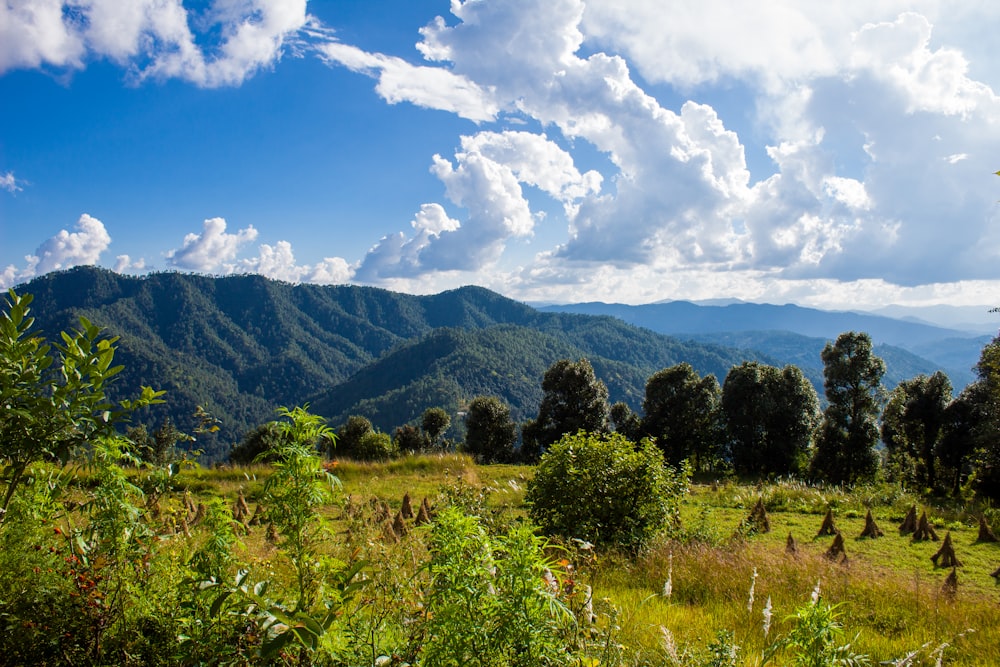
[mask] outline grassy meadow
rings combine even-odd
[[[856,489],[818,488],[791,481],[744,485],[729,481],[694,483],[682,506],[682,526],[639,554],[597,552],[576,541],[550,545],[551,557],[564,567],[563,586],[592,587],[596,625],[609,650],[601,664],[761,664],[769,645],[790,628],[792,614],[817,593],[833,605],[853,651],[868,655],[874,664],[919,665],[1000,665],[1000,587],[991,575],[1000,565],[1000,543],[977,542],[980,512],[1000,529],[996,510],[927,504],[891,485]],[[336,500],[322,509],[329,531],[325,549],[346,559],[363,555],[374,572],[391,572],[399,587],[418,572],[425,550],[422,528],[415,528],[400,540],[385,537],[377,520],[369,520],[360,540],[355,508],[388,506],[387,516],[397,514],[407,493],[415,506],[425,497],[433,504],[456,503],[482,515],[487,526],[504,526],[527,516],[522,497],[533,468],[513,465],[478,466],[462,455],[409,456],[386,464],[339,462],[329,467],[341,481]],[[171,511],[178,511],[185,492],[201,503],[215,496],[232,505],[242,491],[252,509],[270,469],[260,466],[248,468],[190,469],[176,477]],[[951,568],[936,568],[931,560],[942,541],[914,542],[896,530],[911,506],[926,512],[941,540],[950,532],[958,560],[957,587],[950,593],[944,584]],[[261,527],[253,527],[244,538],[243,561],[275,578],[288,577]],[[825,556],[835,538],[816,535],[829,509],[844,540],[845,559],[831,560]],[[757,501],[763,500],[771,530],[764,532],[743,525]],[[884,536],[876,539],[859,538],[869,507]],[[400,632],[387,620],[372,631]],[[382,604],[391,606],[393,592],[384,590]],[[795,541],[795,553],[788,553],[789,534]],[[767,664],[784,664],[780,653]],[[711,663],[713,654],[729,656]]]

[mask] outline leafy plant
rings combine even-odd
[[[319,585],[316,563],[323,525],[317,508],[331,499],[333,489],[340,482],[324,468],[322,459],[317,453],[317,442],[334,440],[333,430],[326,426],[324,418],[309,413],[304,406],[291,409],[280,408],[278,413],[288,421],[278,422],[282,436],[271,451],[277,458],[273,472],[264,485],[264,502],[267,508],[267,517],[274,524],[282,538],[280,545],[288,555],[296,574],[296,594],[295,612],[307,610],[315,600]]]
[[[643,547],[659,531],[679,522],[680,499],[687,491],[689,471],[686,465],[679,471],[665,465],[662,452],[648,439],[636,445],[620,434],[595,435],[582,432],[564,437],[552,446],[540,460],[534,478],[529,482],[526,498],[531,516],[546,533],[587,540],[596,544],[618,545],[633,550]]]
[[[544,556],[544,542],[532,533],[530,526],[521,525],[496,538],[491,538],[476,517],[465,515],[455,507],[445,509],[436,519],[429,539],[430,559],[428,565],[431,581],[427,599],[427,619],[422,653],[424,664],[439,666],[523,667],[569,664],[571,659],[561,638],[565,627],[573,622],[572,615],[559,599],[559,585],[552,572],[558,567]]]
[[[61,343],[51,347],[40,335],[30,333],[35,320],[30,315],[31,294],[19,295],[10,289],[6,301],[6,310],[0,314],[0,421],[0,480],[5,486],[0,505],[0,529],[15,492],[25,479],[29,466],[46,458],[68,460],[74,448],[99,437],[113,436],[116,424],[126,421],[137,408],[161,402],[162,393],[143,386],[139,398],[122,400],[116,405],[107,395],[108,388],[123,367],[113,365],[116,338],[101,338],[101,329],[81,316],[79,330],[72,333],[61,332]]]

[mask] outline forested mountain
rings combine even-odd
[[[517,419],[536,412],[542,374],[549,364],[562,357],[588,357],[617,400],[627,400],[637,409],[649,374],[664,366],[686,360],[702,373],[714,372],[722,379],[730,366],[743,360],[745,354],[717,346],[685,343],[610,318],[541,312],[482,288],[467,287],[431,296],[413,296],[368,287],[292,285],[254,275],[209,277],[167,272],[134,278],[87,266],[45,275],[17,288],[17,292],[34,294],[35,326],[52,339],[62,330],[74,328],[81,315],[120,338],[117,360],[127,368],[116,387],[130,396],[143,384],[167,391],[167,404],[151,409],[146,422],[156,426],[168,417],[183,431],[193,431],[195,407],[201,406],[222,422],[220,432],[196,443],[211,458],[218,459],[252,427],[273,417],[275,407],[313,401],[316,411],[330,417],[371,410],[373,422],[385,429],[416,419],[425,408],[437,405],[456,406],[480,393],[495,393],[509,400]]]

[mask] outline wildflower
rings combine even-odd
[[[751,586],[749,592],[747,607],[748,613],[752,611],[754,603],[755,584],[757,579],[758,575],[756,568],[753,569]]]
[[[543,579],[545,583],[548,590],[553,594],[557,594],[559,591],[559,586],[557,581],[551,571],[547,567],[543,572]]]
[[[667,579],[664,584],[662,593],[665,598],[669,599],[672,594],[672,551],[668,557],[668,575]]]
[[[811,597],[812,604],[817,604],[820,596],[820,580],[817,580],[817,583],[815,587],[812,592]]]
[[[661,636],[661,643],[664,650],[674,663],[679,663],[679,659],[675,640],[670,630],[664,626],[660,626]]]
[[[763,617],[763,631],[765,638],[768,636],[772,618],[772,603],[771,598],[769,595],[762,613]]]

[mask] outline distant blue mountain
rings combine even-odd
[[[778,305],[737,302],[720,305],[698,304],[685,301],[671,301],[644,305],[611,304],[596,302],[539,307],[542,311],[614,316],[628,323],[660,333],[702,341],[749,347],[765,354],[804,367],[821,368],[820,362],[804,363],[815,356],[817,347],[846,331],[863,331],[869,334],[876,345],[900,348],[912,354],[895,354],[884,348],[882,352],[899,360],[900,366],[885,381],[902,379],[899,375],[911,372],[932,372],[939,369],[948,373],[957,390],[973,379],[971,370],[988,338],[968,332],[910,320],[856,312],[828,311],[792,305]],[[796,334],[803,338],[787,337],[785,333]]]

